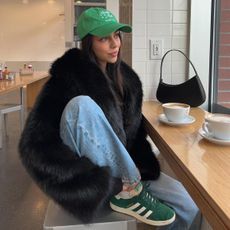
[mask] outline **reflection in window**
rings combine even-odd
[[[212,34],[212,47],[211,51],[212,55],[211,66],[211,70],[212,82],[210,90],[211,92],[210,110],[213,112],[230,113],[230,0],[217,0],[213,2],[212,15],[213,15],[212,24],[213,33]]]

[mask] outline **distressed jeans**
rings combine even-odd
[[[135,164],[126,149],[113,130],[100,107],[88,96],[77,96],[69,101],[63,112],[60,124],[60,135],[64,143],[70,147],[72,151],[76,153],[80,157],[84,156],[90,159],[95,164],[101,166],[109,166],[113,176],[121,178],[124,183],[129,183],[131,184],[140,181],[140,174]],[[200,214],[199,210],[181,183],[161,172],[159,179],[154,181],[148,181],[149,189],[154,196],[170,206],[175,210],[177,217],[175,221],[170,225],[158,228],[161,229],[168,229],[183,230],[190,229],[199,230],[200,220]]]

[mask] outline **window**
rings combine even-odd
[[[211,77],[210,92],[211,97],[210,98],[209,109],[211,112],[226,113],[230,113],[230,0],[214,0],[212,7],[212,20],[211,53],[211,63],[210,67]]]

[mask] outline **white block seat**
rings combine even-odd
[[[3,142],[3,137],[4,135],[7,136],[7,114],[13,112],[19,111],[20,113],[20,125],[21,129],[23,128],[24,124],[24,108],[22,104],[5,104],[1,105],[0,103],[0,148],[2,148]]]
[[[96,218],[93,223],[87,224],[88,225],[83,224],[80,220],[74,217],[64,210],[58,205],[51,200],[50,199],[47,209],[44,222],[43,227],[44,230],[136,230],[136,219],[127,215],[111,211],[112,212],[105,216],[100,218]]]

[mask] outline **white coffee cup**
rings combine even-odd
[[[230,140],[230,115],[224,114],[211,114],[206,117],[205,118],[205,123],[203,124],[203,128],[207,133],[216,138],[226,140]]]
[[[163,110],[163,111],[165,115],[168,120],[168,121],[175,122],[183,122],[189,114],[190,110],[190,105],[182,103],[164,103],[166,104],[162,104]]]

